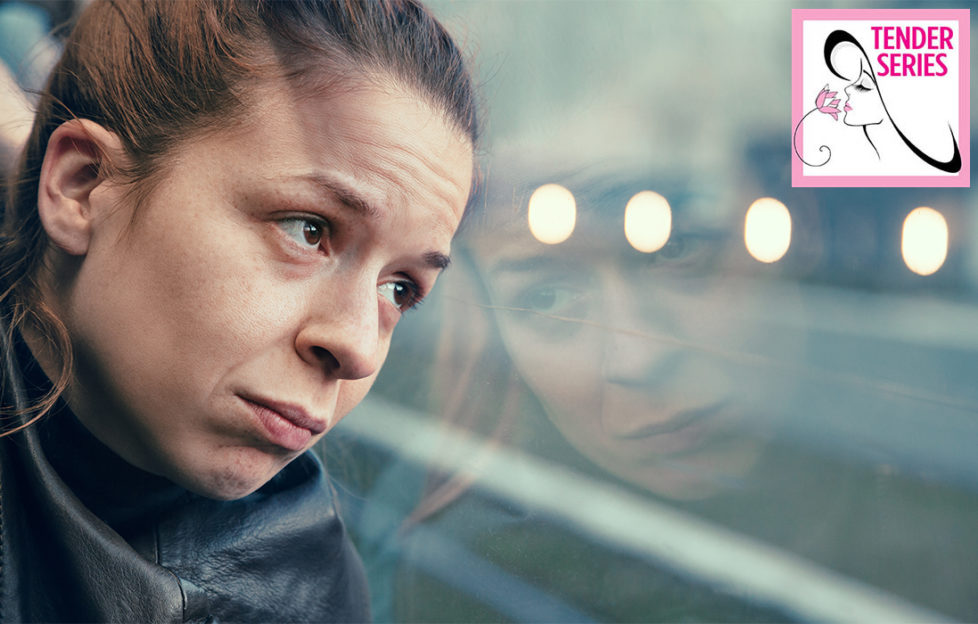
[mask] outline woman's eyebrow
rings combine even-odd
[[[371,202],[362,191],[337,176],[317,172],[292,176],[288,181],[298,181],[315,186],[321,192],[340,201],[343,205],[369,218],[374,219],[380,217],[380,212],[375,203]]]
[[[449,256],[440,252],[434,251],[429,251],[424,254],[425,265],[438,270],[443,270],[449,266],[451,262],[451,260]]]
[[[380,216],[380,211],[363,194],[340,178],[317,172],[289,177],[289,181],[298,181],[314,185],[318,190],[326,195],[337,199],[348,208],[373,220]],[[424,265],[440,271],[450,266],[451,260],[447,254],[434,250],[423,253]]]

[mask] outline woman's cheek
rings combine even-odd
[[[600,399],[601,365],[603,358],[600,337],[601,332],[598,328],[570,327],[565,334],[572,334],[564,339],[540,338],[539,332],[521,323],[504,322],[500,325],[506,349],[520,374],[546,404],[567,413],[585,409],[596,409]],[[565,321],[547,320],[547,322],[565,324]]]

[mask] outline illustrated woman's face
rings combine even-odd
[[[709,275],[709,267],[718,255],[717,242],[695,233],[674,233],[666,247],[652,255],[631,250],[624,238],[592,242],[576,233],[567,242],[551,247],[511,234],[508,243],[485,241],[478,248],[506,349],[521,375],[542,402],[551,421],[577,450],[613,475],[659,494],[684,499],[708,496],[745,473],[756,460],[757,442],[739,435],[740,415],[735,412],[739,363],[726,355],[737,351],[744,332],[736,310],[746,302],[731,288]]]
[[[131,463],[213,498],[235,498],[251,493],[325,434],[365,396],[386,356],[391,335],[401,315],[430,290],[444,265],[468,195],[473,162],[471,144],[415,93],[393,86],[362,85],[330,97],[296,97],[284,83],[261,87],[249,122],[237,129],[186,142],[173,156],[162,180],[137,211],[118,186],[103,182],[91,195],[96,216],[90,244],[66,304],[65,316],[78,356],[78,371],[68,402],[89,429]]]
[[[885,113],[880,95],[876,84],[872,77],[867,71],[863,70],[854,82],[847,86],[844,91],[848,97],[844,104],[844,115],[843,120],[846,125],[853,126],[862,126],[879,124],[884,120]]]

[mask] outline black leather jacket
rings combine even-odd
[[[237,501],[214,501],[191,493],[162,478],[134,468],[95,439],[63,405],[39,423],[0,441],[0,622],[41,621],[192,622],[357,622],[369,620],[368,596],[363,568],[338,516],[322,466],[310,452],[298,458],[256,493]],[[11,348],[5,339],[0,347],[3,371],[0,399],[6,408],[20,408],[50,385],[19,338]]]

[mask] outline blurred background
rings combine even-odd
[[[370,396],[318,448],[330,468],[346,522],[365,560],[376,621],[648,622],[653,621],[978,621],[978,320],[978,197],[971,189],[791,188],[791,8],[933,8],[930,3],[710,1],[431,1],[432,8],[471,54],[484,102],[480,180],[453,249],[453,263],[428,301],[401,320],[387,364]],[[0,130],[13,137],[58,44],[58,25],[72,16],[70,2],[0,2],[0,51],[5,67]],[[939,8],[970,8],[971,3],[947,1]]]

